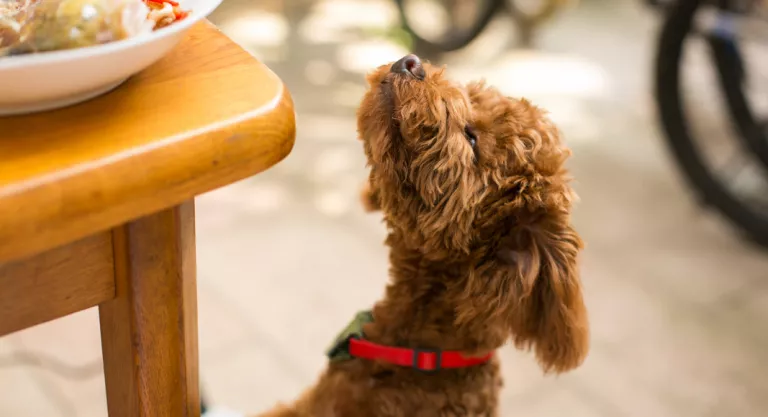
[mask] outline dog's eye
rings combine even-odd
[[[477,137],[475,133],[472,128],[468,125],[466,125],[464,130],[465,136],[470,145],[474,148],[476,145],[477,141]]]

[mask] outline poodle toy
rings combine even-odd
[[[390,250],[390,282],[382,299],[369,310],[360,312],[336,339],[328,353],[329,363],[316,384],[293,403],[279,405],[261,417],[498,417],[499,394],[502,382],[496,351],[509,340],[518,348],[531,350],[545,373],[562,373],[581,365],[589,349],[588,321],[579,278],[578,258],[583,243],[571,224],[570,213],[575,198],[564,163],[571,153],[561,142],[558,131],[542,110],[523,99],[510,98],[479,81],[462,86],[446,78],[444,69],[422,62],[416,55],[408,55],[394,63],[379,67],[366,77],[369,85],[358,112],[358,132],[371,170],[362,197],[366,210],[381,211],[389,233],[385,241]]]

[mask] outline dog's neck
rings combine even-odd
[[[373,312],[375,321],[366,328],[366,337],[377,343],[394,346],[429,349],[454,350],[475,354],[484,354],[500,347],[510,334],[503,317],[495,316],[483,316],[479,313],[464,320],[461,326],[456,325],[456,312],[461,303],[472,302],[464,292],[464,283],[472,263],[465,260],[455,258],[431,259],[417,249],[409,249],[400,244],[392,244],[398,237],[390,235],[388,242],[391,248],[391,281],[382,300],[376,304]]]

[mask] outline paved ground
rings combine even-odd
[[[583,271],[593,329],[593,352],[581,370],[559,378],[542,378],[531,357],[507,347],[502,352],[507,382],[503,403],[505,416],[548,417],[764,417],[768,401],[768,255],[741,242],[724,223],[693,205],[662,147],[653,116],[648,83],[655,26],[654,17],[634,1],[587,1],[546,29],[535,53],[503,48],[499,35],[506,33],[505,22],[498,22],[479,45],[445,59],[455,77],[463,79],[483,76],[512,95],[526,95],[550,109],[576,152],[571,164],[582,201],[574,218],[588,243]],[[323,348],[356,309],[370,305],[381,293],[386,277],[386,253],[381,243],[385,233],[376,215],[364,215],[357,204],[357,189],[365,174],[360,144],[355,140],[354,108],[362,92],[362,71],[401,55],[406,51],[376,35],[393,23],[394,11],[389,2],[340,0],[317,2],[226,0],[213,21],[264,60],[286,81],[296,100],[299,133],[293,155],[270,172],[201,197],[198,201],[199,309],[203,384],[214,402],[252,412],[293,396],[312,381],[324,363]],[[0,339],[0,417],[89,417],[106,415],[96,311],[88,311]],[[20,351],[42,352],[81,369],[83,374],[65,375],[20,365],[14,354]]]

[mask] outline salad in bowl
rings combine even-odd
[[[0,0],[0,116],[26,113],[52,109],[74,104],[102,94],[114,88],[130,77],[160,59],[180,41],[190,27],[204,18],[218,6],[221,0]]]
[[[180,7],[179,3],[173,0],[0,0],[0,57],[97,45],[135,36],[165,27],[185,18],[189,12]]]

